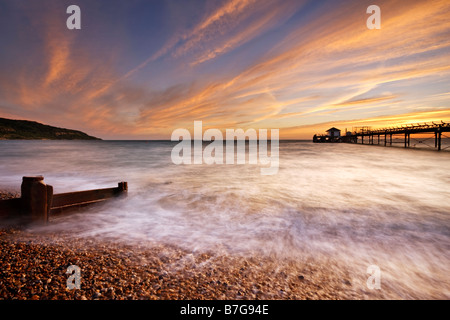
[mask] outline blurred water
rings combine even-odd
[[[301,261],[311,257],[337,262],[326,266],[330,269],[344,264],[354,276],[364,277],[368,266],[374,264],[381,267],[383,286],[396,293],[395,297],[450,298],[450,201],[450,153],[344,144],[315,144],[303,141],[280,142],[279,153],[280,159],[279,170],[276,175],[264,176],[260,173],[261,165],[173,165],[170,156],[172,148],[176,143],[168,142],[120,141],[0,141],[0,186],[20,188],[21,178],[27,175],[44,175],[46,183],[53,185],[55,193],[117,186],[118,181],[128,181],[129,197],[82,213],[55,219],[48,228],[73,232],[77,236],[94,236],[128,242],[160,242],[178,245],[189,250],[211,250],[224,253],[269,255],[282,258],[287,257]]]

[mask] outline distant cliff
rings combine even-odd
[[[17,140],[21,139],[26,140],[102,140],[100,139],[86,134],[86,133],[79,131],[61,128],[51,126],[32,121],[20,120],[15,120],[0,118],[0,140]]]

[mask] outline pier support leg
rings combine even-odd
[[[436,130],[434,133],[435,137],[435,148],[437,148],[438,144],[438,137],[437,139],[438,134]]]
[[[390,134],[390,146],[392,146],[392,134]]]
[[[39,222],[46,223],[48,220],[48,214],[52,204],[53,192],[53,186],[47,185],[43,182],[44,178],[40,175],[35,177],[23,177],[21,188],[22,213],[27,222]]]
[[[441,136],[442,134],[440,130],[439,129],[438,136],[438,151],[442,150],[441,149]]]
[[[384,146],[386,146],[387,142],[387,135],[385,132],[384,139]]]

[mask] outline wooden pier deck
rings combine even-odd
[[[417,143],[423,143],[434,138],[434,147],[431,145],[427,145],[438,151],[444,150],[450,148],[450,146],[443,147],[442,142],[442,138],[450,138],[450,136],[443,134],[449,132],[450,132],[450,124],[442,121],[440,123],[432,122],[433,123],[414,124],[404,125],[393,127],[372,130],[368,127],[363,127],[352,132],[347,132],[345,136],[334,137],[331,139],[323,139],[323,141],[317,141],[323,136],[315,136],[315,142],[333,142],[354,143],[358,143],[359,140],[361,144],[393,146],[393,136],[401,135],[402,139],[402,145],[406,148],[411,147],[411,135],[424,134],[434,134],[434,137],[424,138]]]
[[[374,144],[380,145],[380,138],[383,137],[384,146],[392,146],[392,139],[393,135],[402,135],[404,139],[403,143],[405,148],[411,147],[411,135],[416,134],[422,134],[429,133],[434,134],[434,148],[439,151],[442,150],[442,139],[444,132],[450,132],[450,123],[445,123],[441,121],[441,123],[421,124],[403,125],[399,127],[395,127],[372,130],[362,130],[359,132],[352,132],[348,141],[342,141],[344,142],[357,143],[358,138],[361,137],[361,144],[364,144],[364,139],[366,136],[368,140],[368,144],[374,145]],[[374,140],[375,136],[377,138],[375,143]]]

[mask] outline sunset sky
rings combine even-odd
[[[350,130],[354,126],[368,125],[376,127],[436,120],[450,121],[450,0],[406,1],[378,1],[350,0],[346,1],[268,0],[174,0],[42,1],[0,0],[0,117],[32,120],[55,126],[77,129],[104,139],[170,139],[171,132],[178,128],[192,128],[195,120],[202,120],[204,128],[280,129],[280,139],[308,139],[332,126]],[[81,9],[81,30],[68,30],[66,7],[76,3]],[[381,30],[368,30],[366,7],[376,3],[381,9]]]

